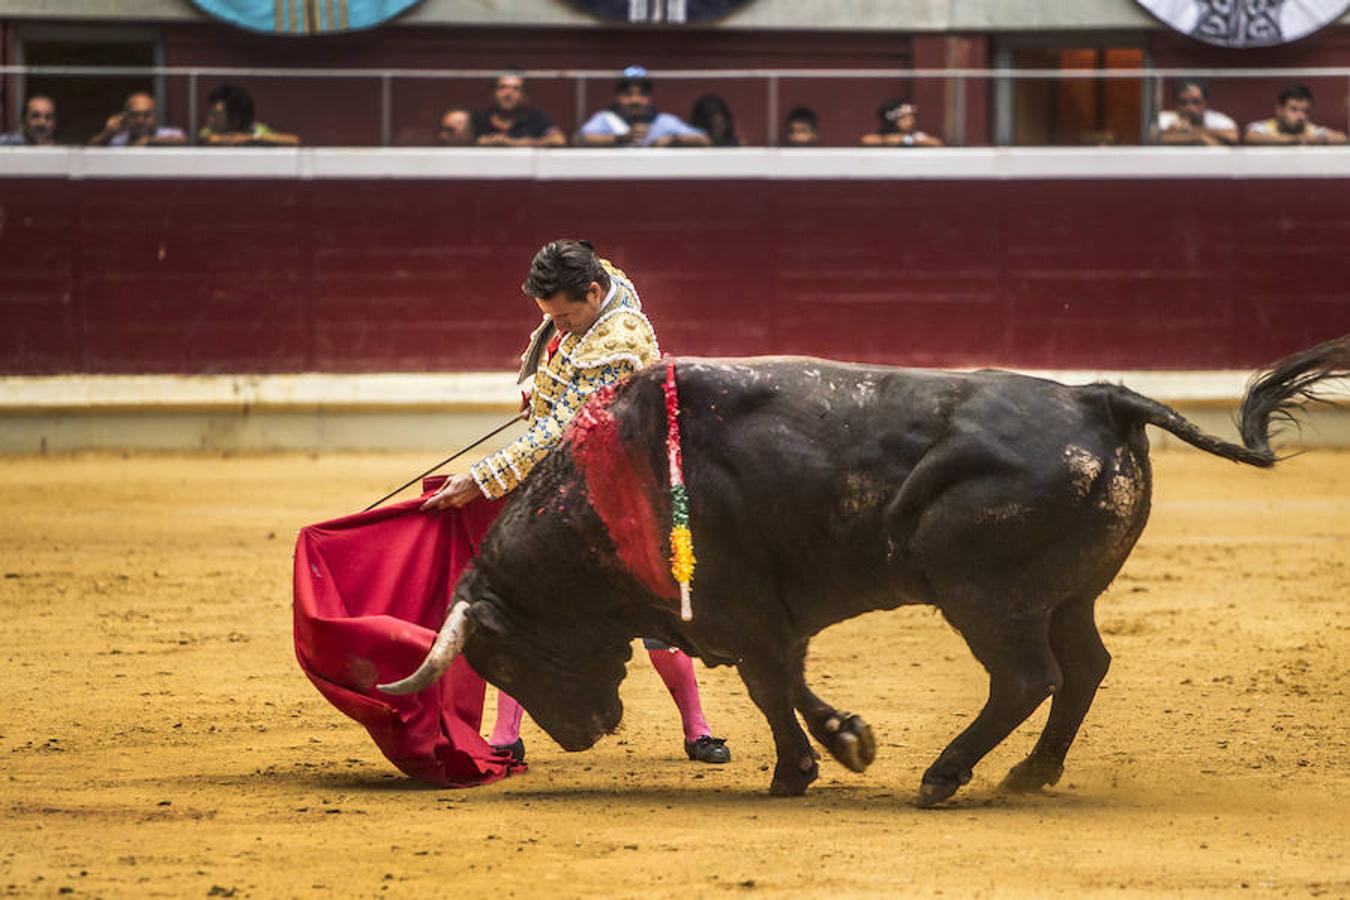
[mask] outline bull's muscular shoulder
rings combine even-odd
[[[647,366],[659,357],[659,349],[652,325],[641,312],[632,308],[622,307],[601,316],[571,352],[571,361],[580,368],[591,368],[628,361],[635,369]]]

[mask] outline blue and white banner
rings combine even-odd
[[[192,0],[200,9],[233,25],[253,31],[297,36],[338,33],[375,27],[403,13],[417,4],[421,0]]]

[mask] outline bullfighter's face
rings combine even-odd
[[[518,700],[538,724],[563,748],[570,751],[586,750],[604,735],[616,729],[624,712],[618,691],[632,650],[627,640],[591,630],[576,622],[522,622],[512,617],[479,581],[469,613],[473,628],[463,650],[472,668],[489,681]]]
[[[598,282],[591,282],[580,299],[573,299],[564,291],[559,291],[550,297],[536,297],[535,301],[541,312],[548,316],[558,330],[564,334],[572,333],[583,334],[594,324],[600,313],[606,292]]]

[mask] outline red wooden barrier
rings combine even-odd
[[[634,278],[666,351],[685,354],[803,353],[897,364],[1136,369],[1247,368],[1350,329],[1350,179],[912,180],[665,180],[617,181],[473,180],[0,180],[0,371],[13,374],[479,370],[511,368],[536,314],[518,289],[534,249],[553,236],[587,237]]]

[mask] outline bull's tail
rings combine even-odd
[[[1296,415],[1307,401],[1322,401],[1317,392],[1318,386],[1327,381],[1350,377],[1350,334],[1290,356],[1255,374],[1247,385],[1238,424],[1243,444],[1238,445],[1208,434],[1167,406],[1123,388],[1111,388],[1108,402],[1116,417],[1132,423],[1148,423],[1163,429],[1192,446],[1227,459],[1259,467],[1271,467],[1280,459],[1271,447],[1272,423],[1276,423],[1275,434],[1281,424],[1296,424]]]

